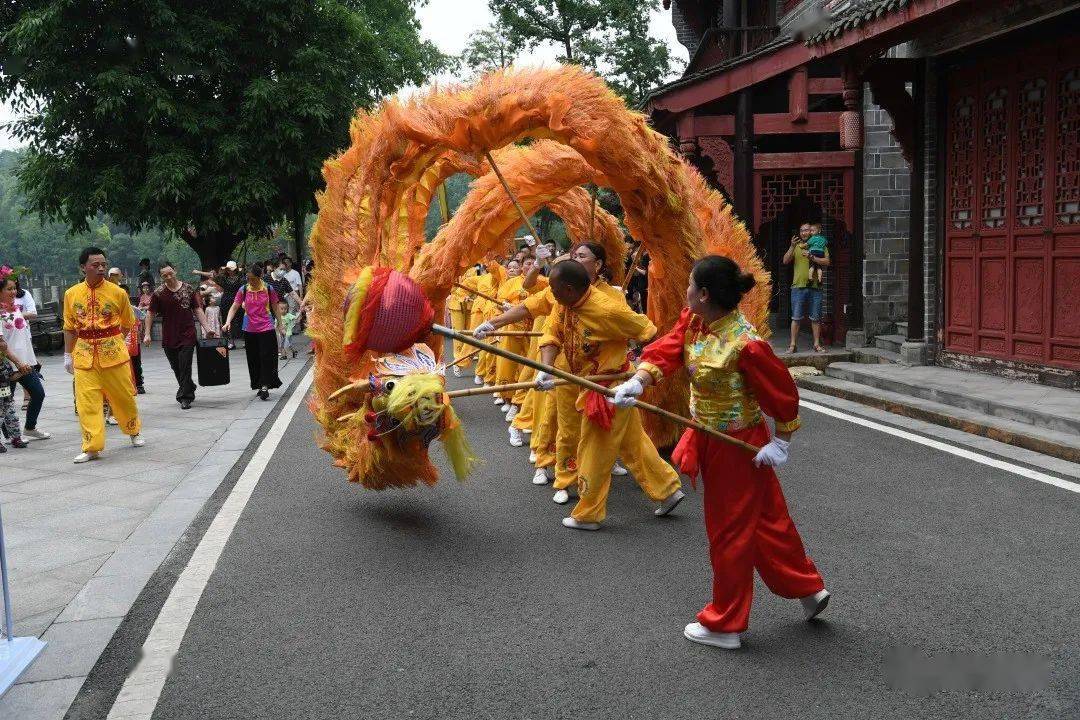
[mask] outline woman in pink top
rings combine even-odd
[[[238,290],[228,312],[224,327],[229,328],[237,311],[242,308],[244,312],[243,327],[245,339],[245,348],[251,388],[258,390],[258,396],[264,400],[268,399],[270,389],[281,387],[277,366],[278,356],[277,334],[275,330],[275,323],[282,324],[279,307],[279,299],[276,291],[263,283],[259,264],[251,264],[248,268],[246,284]]]

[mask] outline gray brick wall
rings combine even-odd
[[[701,40],[701,36],[697,34],[687,22],[682,9],[681,3],[677,0],[671,3],[671,20],[676,33],[676,37],[679,42],[686,47],[691,57],[693,56]]]
[[[939,258],[944,249],[939,243],[938,232],[938,208],[937,203],[939,174],[937,150],[938,127],[938,67],[935,59],[928,58],[926,64],[926,111],[924,121],[924,201],[925,205],[924,222],[924,317],[925,339],[928,345],[930,359],[934,358],[940,345],[938,335],[938,320],[940,296]]]
[[[864,92],[863,211],[863,328],[868,338],[893,331],[896,323],[907,319],[907,289],[910,192],[910,170],[895,139],[891,135],[892,122],[887,112],[872,102],[870,93],[867,87]]]

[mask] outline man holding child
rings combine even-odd
[[[814,351],[823,352],[820,338],[822,305],[823,269],[831,264],[826,239],[821,233],[821,224],[801,223],[798,234],[792,237],[790,245],[783,258],[784,265],[795,263],[791,291],[791,335],[789,352],[797,352],[797,341],[802,320],[808,316],[811,323]]]

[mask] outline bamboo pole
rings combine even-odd
[[[500,305],[501,306],[504,302],[494,297],[455,282],[454,286],[481,298]]]
[[[536,331],[510,330],[497,330],[485,334],[488,336],[528,337],[542,337],[544,333]],[[472,336],[474,332],[472,329],[467,331],[460,331],[464,334]]]
[[[498,179],[517,210],[520,216],[538,244],[542,242],[540,235],[535,228],[506,181],[489,151],[485,151],[485,156],[494,173]]]
[[[533,389],[536,384],[532,381],[501,385],[497,386],[472,388],[451,391],[446,394],[449,398],[467,397],[479,395],[489,395],[494,393]],[[630,378],[635,373],[628,372],[608,375],[587,376],[585,379],[598,382],[621,380]],[[561,380],[554,381],[555,386],[571,384],[569,381]]]
[[[455,366],[465,361],[474,357],[483,351],[478,349],[457,359],[451,363],[448,364],[444,367],[450,368]]]
[[[614,391],[609,388],[573,374],[475,339],[434,323],[432,327],[433,332],[479,348],[539,371],[545,372],[557,378],[565,380],[608,397],[614,396]],[[740,447],[756,454],[760,450],[757,447],[654,405],[637,400],[635,406],[661,416],[676,423],[710,435],[720,440]]]

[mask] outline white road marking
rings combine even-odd
[[[988,466],[1003,470],[1043,483],[1076,493],[1080,493],[1080,484],[1007,462],[886,425],[881,424],[859,416],[846,413],[813,402],[801,401],[800,407],[827,415],[901,438]]]
[[[126,680],[108,716],[108,720],[150,720],[158,702],[175,657],[197,605],[241,514],[293,417],[305,398],[313,379],[313,371],[309,370],[286,402],[280,414],[257,449],[197,547],[166,600],[142,648],[142,656],[137,666]]]

